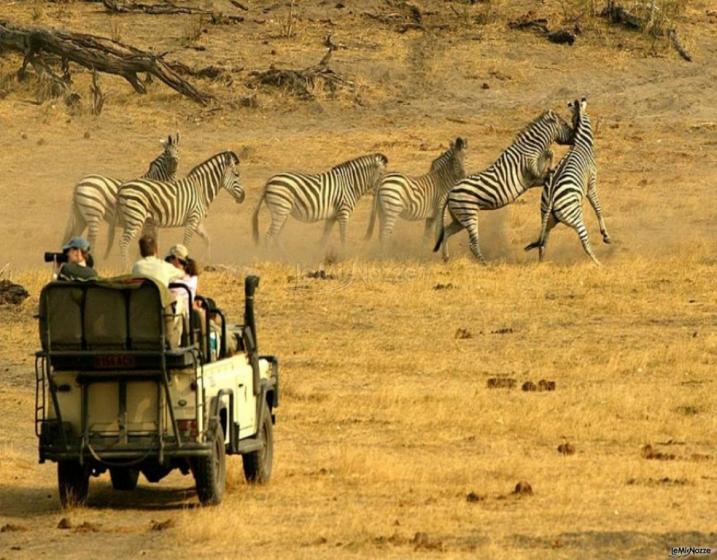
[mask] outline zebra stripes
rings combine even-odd
[[[338,221],[340,228],[341,244],[345,246],[347,229],[349,218],[359,198],[368,191],[374,189],[383,176],[388,160],[385,155],[378,153],[359,157],[336,166],[322,174],[283,173],[273,176],[267,183],[253,215],[253,238],[256,243],[259,239],[259,213],[262,203],[266,203],[271,215],[272,222],[266,235],[267,242],[273,241],[278,243],[278,237],[289,215],[303,222],[325,221],[324,233],[321,240],[322,245],[327,242],[334,224]]]
[[[467,141],[460,137],[450,144],[449,149],[434,160],[428,173],[417,178],[398,173],[389,173],[384,176],[374,198],[374,204],[365,240],[371,239],[377,214],[380,221],[380,245],[385,246],[399,217],[410,221],[425,220],[425,236],[429,235],[436,217],[439,213],[447,192],[457,181],[465,177],[464,159]]]
[[[186,177],[171,183],[146,179],[139,179],[125,183],[120,188],[117,196],[118,206],[118,218],[124,227],[120,245],[123,262],[127,265],[127,249],[132,239],[148,221],[154,228],[184,227],[184,245],[188,245],[195,232],[206,241],[208,255],[210,251],[210,240],[203,224],[209,206],[216,196],[220,188],[226,189],[239,204],[244,201],[245,193],[239,181],[239,158],[234,152],[226,151],[215,155],[192,169]]]
[[[605,243],[611,243],[603,217],[597,191],[597,169],[594,157],[593,134],[590,120],[586,110],[587,102],[584,98],[570,103],[575,131],[574,145],[563,158],[546,183],[541,198],[541,211],[542,223],[541,232],[538,240],[525,247],[527,251],[539,247],[539,259],[543,260],[544,252],[550,231],[559,223],[563,223],[576,230],[585,251],[596,264],[601,265],[592,250],[583,217],[582,202],[586,194],[598,218],[600,230]]]
[[[74,187],[70,214],[63,238],[63,243],[73,237],[81,235],[87,228],[90,246],[94,247],[100,224],[103,220],[107,222],[109,227],[107,248],[105,254],[105,259],[109,255],[114,239],[114,232],[115,210],[118,190],[123,181],[118,179],[101,175],[86,175]],[[155,159],[151,162],[148,170],[143,177],[164,181],[173,181],[179,161],[179,133],[173,138],[170,134],[166,140],[161,140],[165,150]]]
[[[480,251],[478,224],[478,214],[480,210],[491,210],[500,208],[514,201],[531,187],[542,185],[551,163],[553,155],[549,148],[552,143],[569,144],[573,142],[573,130],[561,117],[552,111],[547,111],[534,120],[519,133],[512,145],[507,148],[494,163],[485,170],[461,180],[450,189],[440,217],[440,229],[434,252],[443,246],[443,258],[448,260],[447,239],[465,228],[469,234],[471,252],[482,263],[486,263]],[[453,221],[444,228],[443,219],[447,206]]]

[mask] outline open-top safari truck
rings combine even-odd
[[[219,504],[225,488],[225,454],[241,454],[247,481],[265,484],[271,476],[273,448],[272,426],[279,395],[278,362],[273,356],[258,356],[253,297],[260,278],[250,275],[245,282],[245,324],[230,330],[220,309],[206,309],[204,313],[174,314],[169,290],[148,278],[124,278],[93,282],[52,282],[43,288],[40,298],[40,336],[43,349],[36,354],[36,432],[39,437],[39,461],[57,461],[59,492],[62,505],[86,502],[90,478],[109,470],[113,487],[121,491],[135,489],[140,471],[149,482],[157,482],[174,469],[193,474],[201,504]],[[236,353],[230,356],[229,347],[236,347]],[[192,310],[191,294],[186,293]]]

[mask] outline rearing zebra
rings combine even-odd
[[[132,239],[149,220],[155,228],[184,227],[184,244],[188,245],[195,232],[206,241],[208,255],[210,251],[210,240],[203,224],[209,206],[218,193],[220,187],[226,189],[239,204],[244,201],[245,193],[240,184],[238,165],[240,160],[234,152],[226,151],[215,155],[192,169],[187,176],[172,183],[143,179],[135,180],[122,184],[117,195],[118,205],[117,217],[124,227],[120,247],[123,263],[127,264],[127,249]]]
[[[485,265],[479,246],[478,216],[479,210],[494,210],[511,203],[530,188],[542,185],[552,160],[553,154],[550,147],[553,142],[565,145],[573,142],[573,131],[569,124],[553,111],[546,111],[523,129],[512,143],[493,164],[483,171],[461,180],[450,189],[440,217],[440,229],[434,252],[443,246],[443,257],[448,260],[447,239],[464,228],[468,230],[471,250],[475,258]],[[444,228],[443,219],[447,206],[453,219],[448,226]]]
[[[388,160],[385,155],[377,153],[359,157],[336,166],[322,174],[282,173],[274,176],[268,180],[253,216],[253,239],[258,244],[259,236],[259,225],[258,216],[262,203],[266,202],[271,214],[272,222],[266,236],[267,242],[271,240],[278,241],[278,237],[289,215],[303,222],[311,222],[326,220],[321,243],[325,245],[335,223],[339,222],[342,247],[345,246],[347,229],[349,218],[359,198],[368,191],[374,189],[383,176]]]
[[[584,99],[568,103],[573,115],[575,134],[574,145],[563,158],[546,183],[541,198],[541,206],[542,226],[540,235],[538,240],[525,247],[527,251],[539,247],[539,259],[543,260],[545,246],[550,232],[558,223],[563,223],[573,228],[578,234],[585,251],[598,266],[600,263],[592,251],[583,217],[582,203],[585,193],[597,216],[604,243],[611,243],[602,214],[596,186],[597,169],[594,157],[593,134],[589,117],[586,110],[588,100]]]
[[[390,173],[385,175],[374,197],[374,204],[365,240],[371,239],[376,216],[380,218],[380,244],[385,247],[398,217],[411,221],[425,220],[425,237],[429,235],[447,192],[457,181],[465,177],[464,160],[467,141],[460,137],[450,143],[450,148],[432,162],[429,173],[418,177],[413,177],[398,173]]]
[[[90,246],[94,246],[100,224],[104,219],[109,225],[107,248],[105,254],[105,259],[109,255],[114,239],[114,232],[115,210],[117,199],[117,192],[123,181],[118,179],[101,175],[86,175],[74,186],[71,211],[63,238],[63,243],[67,242],[70,238],[81,235],[87,227]],[[179,133],[173,138],[170,134],[166,140],[161,140],[164,150],[150,165],[143,178],[170,181],[174,180],[179,158]]]

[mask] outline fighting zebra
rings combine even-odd
[[[380,221],[380,239],[382,247],[385,246],[399,217],[411,221],[425,220],[425,238],[429,235],[447,192],[457,181],[465,177],[464,159],[467,141],[460,137],[450,144],[450,148],[434,160],[428,173],[417,178],[398,173],[390,173],[385,175],[375,195],[373,208],[365,239],[369,240],[372,235],[377,214]]]
[[[469,234],[471,251],[476,259],[485,264],[479,245],[478,214],[480,210],[494,210],[510,204],[530,188],[542,185],[551,163],[553,155],[550,147],[553,142],[563,145],[571,144],[573,140],[573,131],[569,124],[553,111],[546,111],[529,124],[519,133],[514,141],[499,157],[493,164],[483,171],[461,180],[450,189],[440,215],[440,228],[434,252],[443,246],[443,259],[448,260],[447,239],[465,228]],[[453,221],[445,228],[443,222],[447,206]]]
[[[603,218],[597,191],[597,169],[594,157],[594,142],[591,124],[586,109],[587,103],[585,98],[568,104],[573,114],[575,134],[574,145],[562,159],[555,171],[551,173],[541,196],[541,209],[542,225],[539,239],[525,247],[526,251],[538,247],[541,262],[550,231],[560,222],[576,230],[585,251],[596,264],[601,265],[592,250],[583,216],[582,203],[585,192],[597,216],[603,240],[608,245],[611,241]]]
[[[105,254],[106,260],[113,244],[115,231],[114,227],[117,192],[123,181],[118,179],[101,175],[86,175],[74,187],[70,214],[63,238],[63,244],[71,238],[80,235],[88,228],[88,239],[90,246],[94,246],[100,224],[104,219],[109,225],[107,248]],[[166,140],[160,140],[164,147],[164,151],[150,163],[148,171],[141,177],[164,181],[174,181],[179,159],[179,133],[174,138],[170,134]]]
[[[271,225],[266,235],[267,244],[271,241],[278,243],[278,237],[289,215],[303,222],[313,222],[325,219],[324,231],[321,241],[322,246],[326,244],[334,224],[338,221],[340,228],[341,245],[345,248],[348,221],[360,197],[367,192],[376,188],[384,173],[388,160],[384,154],[377,153],[359,157],[340,164],[321,174],[283,173],[274,176],[268,180],[253,215],[253,237],[256,244],[259,240],[259,211],[264,201],[271,212]]]
[[[120,243],[120,250],[124,264],[127,265],[127,249],[132,239],[148,221],[156,228],[184,227],[184,246],[189,245],[195,231],[206,243],[208,256],[210,252],[210,240],[203,223],[208,211],[208,207],[217,195],[220,188],[226,189],[239,204],[244,201],[245,193],[239,182],[239,158],[234,152],[226,151],[217,154],[195,167],[183,178],[171,183],[145,179],[138,179],[122,184],[117,195],[117,219],[124,227]]]

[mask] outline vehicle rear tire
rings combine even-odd
[[[87,501],[89,486],[90,468],[88,464],[81,465],[79,461],[71,460],[57,462],[58,484],[60,501],[63,508],[85,505]]]
[[[193,470],[198,498],[202,505],[216,505],[221,502],[225,490],[226,480],[226,454],[223,431],[219,423],[216,428],[213,440],[211,456],[198,458],[193,461]]]
[[[110,476],[112,485],[115,490],[127,491],[134,490],[137,485],[139,475],[139,471],[138,469],[123,467],[118,467],[114,468],[110,468]]]
[[[251,484],[267,484],[271,478],[273,458],[273,427],[270,409],[265,410],[264,417],[260,431],[260,434],[266,443],[262,449],[242,455],[243,467],[246,480]]]

